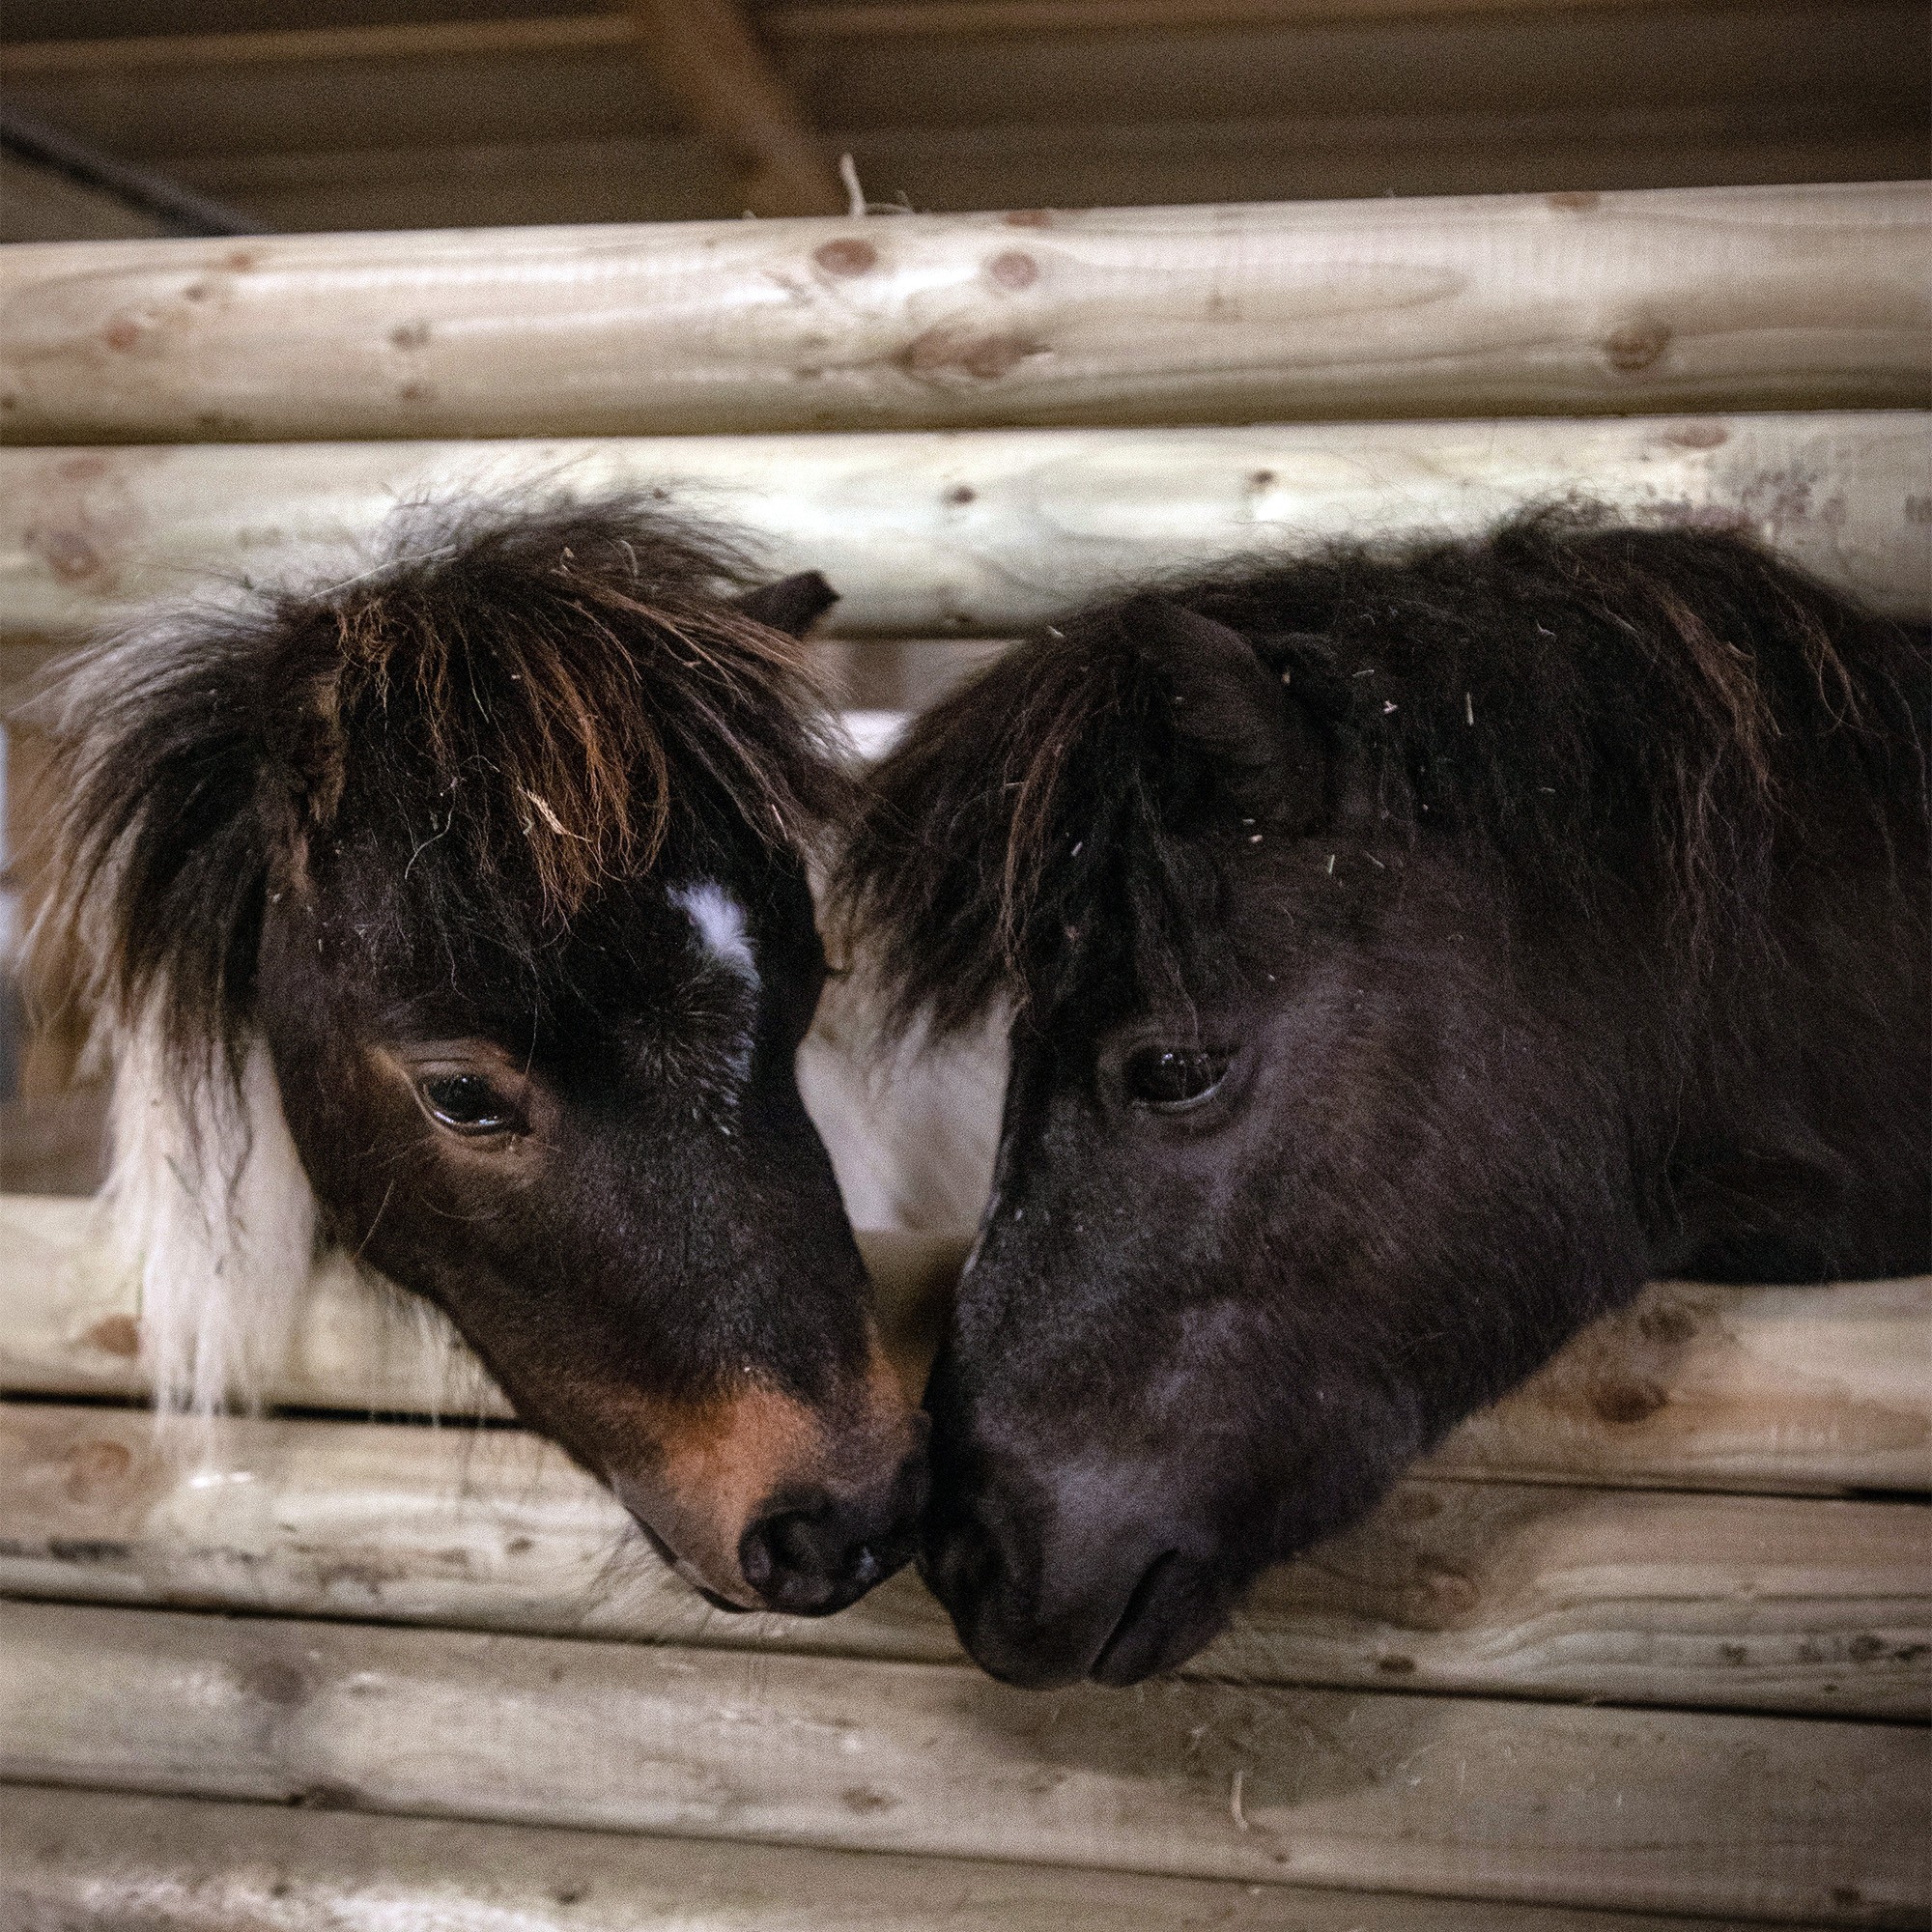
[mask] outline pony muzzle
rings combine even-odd
[[[845,1607],[910,1560],[927,1488],[925,1417],[911,1408],[884,1356],[875,1356],[857,1400],[823,1410],[759,1382],[656,1421],[655,1453],[644,1465],[611,1468],[610,1486],[672,1568],[717,1608],[824,1615]]]

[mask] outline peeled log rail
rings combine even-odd
[[[1525,1386],[1454,1434],[1431,1461],[1432,1471],[1540,1480],[1799,1492],[1847,1489],[1918,1492],[1932,1486],[1932,1277],[1805,1289],[1655,1284],[1629,1309],[1597,1324]],[[0,1196],[0,1390],[16,1394],[140,1397],[137,1288],[100,1250],[87,1201]],[[316,1275],[288,1364],[264,1394],[279,1406],[364,1412],[506,1415],[505,1404],[451,1331],[410,1316],[393,1291],[377,1293],[337,1260]],[[906,1235],[861,1234],[898,1354],[915,1358],[931,1333],[964,1243]]]
[[[17,1603],[0,1605],[0,1778],[913,1854],[1000,1858],[1233,1880],[1357,1886],[1520,1901],[1871,1925],[1918,1925],[1932,1898],[1932,1852],[1921,1828],[1932,1734],[1913,1726],[1158,1680],[1128,1695],[1089,1685],[1047,1696],[1009,1690],[965,1665],[892,1663],[284,1620]]]
[[[120,242],[16,246],[0,259],[0,417],[8,441],[50,443],[753,432],[835,429],[1922,406],[1932,372],[1932,198],[1921,182],[905,217],[297,237],[238,242]]]
[[[1932,1511],[1922,1505],[1421,1480],[1405,1483],[1370,1522],[1264,1578],[1233,1632],[1193,1665],[1193,1673],[1248,1684],[1318,1684],[1918,1719],[1932,1694]],[[959,1660],[945,1614],[908,1573],[835,1619],[719,1618],[644,1547],[612,1498],[551,1446],[524,1434],[308,1420],[232,1420],[193,1457],[170,1454],[142,1411],[18,1403],[0,1406],[0,1595],[152,1606],[212,1608],[905,1661]]]
[[[233,579],[325,567],[347,576],[365,566],[342,547],[369,536],[398,501],[435,493],[661,488],[685,507],[729,520],[760,542],[773,568],[820,568],[842,593],[830,628],[854,636],[1009,635],[1103,590],[1235,556],[1285,556],[1333,539],[1484,531],[1517,509],[1589,497],[1636,522],[1747,527],[1826,579],[1890,611],[1925,615],[1932,593],[1932,415],[1878,412],[1580,421],[1474,422],[506,442],[235,445],[0,451],[0,627],[29,635],[84,634],[129,601],[185,590],[213,573]]]
[[[967,1861],[665,1839],[572,1831],[17,1785],[0,1789],[0,1922],[30,1932],[87,1926],[94,1932],[285,1932],[327,1925],[330,1932],[387,1932],[427,1926],[447,1932],[638,1932],[638,1927],[676,1925],[680,1932],[800,1932],[803,1927],[862,1927],[867,1932],[1192,1932],[1212,1924],[1251,1932],[1733,1932],[1738,1921],[1603,1916],[1585,1911],[1177,1879]]]

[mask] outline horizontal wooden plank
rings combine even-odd
[[[424,493],[551,488],[663,487],[688,507],[729,519],[760,541],[773,568],[818,567],[842,593],[829,622],[845,635],[1011,634],[1125,581],[1238,556],[1284,555],[1334,539],[1482,530],[1518,508],[1587,496],[1640,523],[1735,523],[1770,540],[1796,561],[1887,609],[1923,613],[1932,591],[1932,419],[1920,412],[1870,412],[1591,421],[1312,425],[1244,429],[1031,431],[567,441],[154,446],[91,450],[0,449],[0,623],[18,633],[81,635],[128,603],[224,577],[360,569],[344,546],[370,534],[398,500]]]
[[[1742,1922],[1602,1915],[1560,1909],[1173,1879],[979,1861],[732,1844],[19,1785],[0,1788],[0,1921],[27,1932],[639,1932],[639,1927],[675,1925],[679,1932],[1198,1932],[1208,1924],[1241,1932],[1743,1932]]]
[[[0,404],[10,443],[717,432],[1037,422],[1149,422],[1916,405],[1926,398],[1932,197],[1921,183],[1863,185],[1117,210],[1085,213],[305,238],[54,244],[12,250],[0,264]]]
[[[1234,1631],[1193,1665],[1195,1672],[1253,1684],[1328,1684],[1911,1719],[1932,1709],[1932,1510],[1915,1505],[1420,1480],[1405,1484],[1370,1523],[1264,1579]],[[944,1613],[907,1574],[834,1620],[718,1617],[669,1575],[606,1492],[547,1445],[521,1434],[304,1420],[233,1421],[197,1460],[169,1457],[143,1412],[18,1403],[0,1406],[0,1594],[130,1605],[230,1609],[914,1661],[959,1658]]]
[[[1688,1283],[1653,1284],[1632,1307],[1594,1325],[1510,1398],[1459,1428],[1436,1453],[1432,1466],[1460,1475],[1518,1473],[1560,1480],[1654,1483],[1776,1491],[1838,1488],[1921,1492],[1932,1488],[1932,1276],[1906,1280],[1806,1288],[1738,1288]]]
[[[0,1605],[0,1775],[14,1779],[931,1855],[994,1857],[1264,1883],[1373,1885],[1389,1890],[1869,1925],[1917,1925],[1932,1900],[1932,1849],[1923,1832],[1928,1731],[1913,1726],[1164,1681],[1126,1695],[1091,1686],[1048,1697],[1009,1690],[964,1666],[875,1662],[327,1623],[14,1603]]]
[[[1451,1436],[1430,1464],[1438,1473],[1752,1491],[1923,1490],[1932,1486],[1932,1278],[1804,1289],[1656,1284],[1630,1309],[1599,1324],[1517,1393]],[[140,1396],[137,1288],[106,1259],[88,1201],[0,1196],[0,1389],[23,1394]],[[316,1275],[289,1362],[264,1392],[274,1404],[330,1409],[504,1415],[502,1401],[453,1335],[398,1315],[392,1293],[377,1293],[334,1261]],[[918,1350],[939,1321],[963,1239],[861,1232],[890,1335],[902,1356]]]

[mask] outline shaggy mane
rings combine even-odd
[[[1871,616],[1734,533],[1628,529],[1572,513],[1523,517],[1484,541],[1432,541],[1398,551],[1345,546],[1290,565],[1257,565],[1164,586],[1175,602],[1239,631],[1313,724],[1336,770],[1369,784],[1392,838],[1448,838],[1517,895],[1552,895],[1584,906],[1605,889],[1634,890],[1657,900],[1660,935],[1694,972],[1722,938],[1747,936],[1776,848],[1815,818],[1890,841],[1886,803],[1909,790],[1924,824],[1921,704],[1929,671],[1925,632]],[[1017,648],[922,718],[879,768],[834,889],[847,945],[870,957],[888,1028],[943,1037],[974,1025],[999,998],[1043,1012],[1111,973],[1149,996],[1186,987],[1196,939],[1225,901],[1224,855],[1242,836],[1203,810],[1213,778],[1174,728],[1171,685],[1137,642],[1133,598],[1090,607]]]
[[[223,1339],[223,1321],[264,1323],[307,1277],[315,1213],[253,1026],[254,971],[267,894],[299,881],[348,806],[399,841],[426,929],[479,936],[537,973],[604,883],[648,872],[681,827],[804,858],[847,809],[849,781],[802,645],[725,601],[751,561],[729,539],[627,495],[538,504],[466,501],[410,505],[397,513],[355,574],[306,588],[273,588],[159,611],[71,661],[33,708],[57,742],[46,782],[49,895],[36,927],[40,957],[80,954],[87,996],[113,1036],[118,1071],[111,1202],[125,1245],[144,1269],[144,1330],[163,1405],[215,1408],[228,1382],[251,1380],[273,1347],[264,1331]]]

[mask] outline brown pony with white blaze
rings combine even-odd
[[[848,798],[841,753],[795,640],[834,597],[812,574],[727,599],[745,559],[717,536],[628,497],[518,511],[469,504],[400,512],[375,565],[326,588],[269,591],[147,620],[78,661],[46,705],[59,743],[49,933],[79,936],[117,1056],[111,1203],[118,1233],[142,1266],[142,1334],[162,1407],[207,1412],[261,1387],[319,1243],[336,1243],[445,1313],[500,1382],[520,1414],[608,1483],[684,1575],[721,1607],[840,1608],[905,1560],[923,1492],[923,1427],[882,1354],[867,1284],[826,1152],[800,1101],[793,1062],[825,980],[807,862]]]

